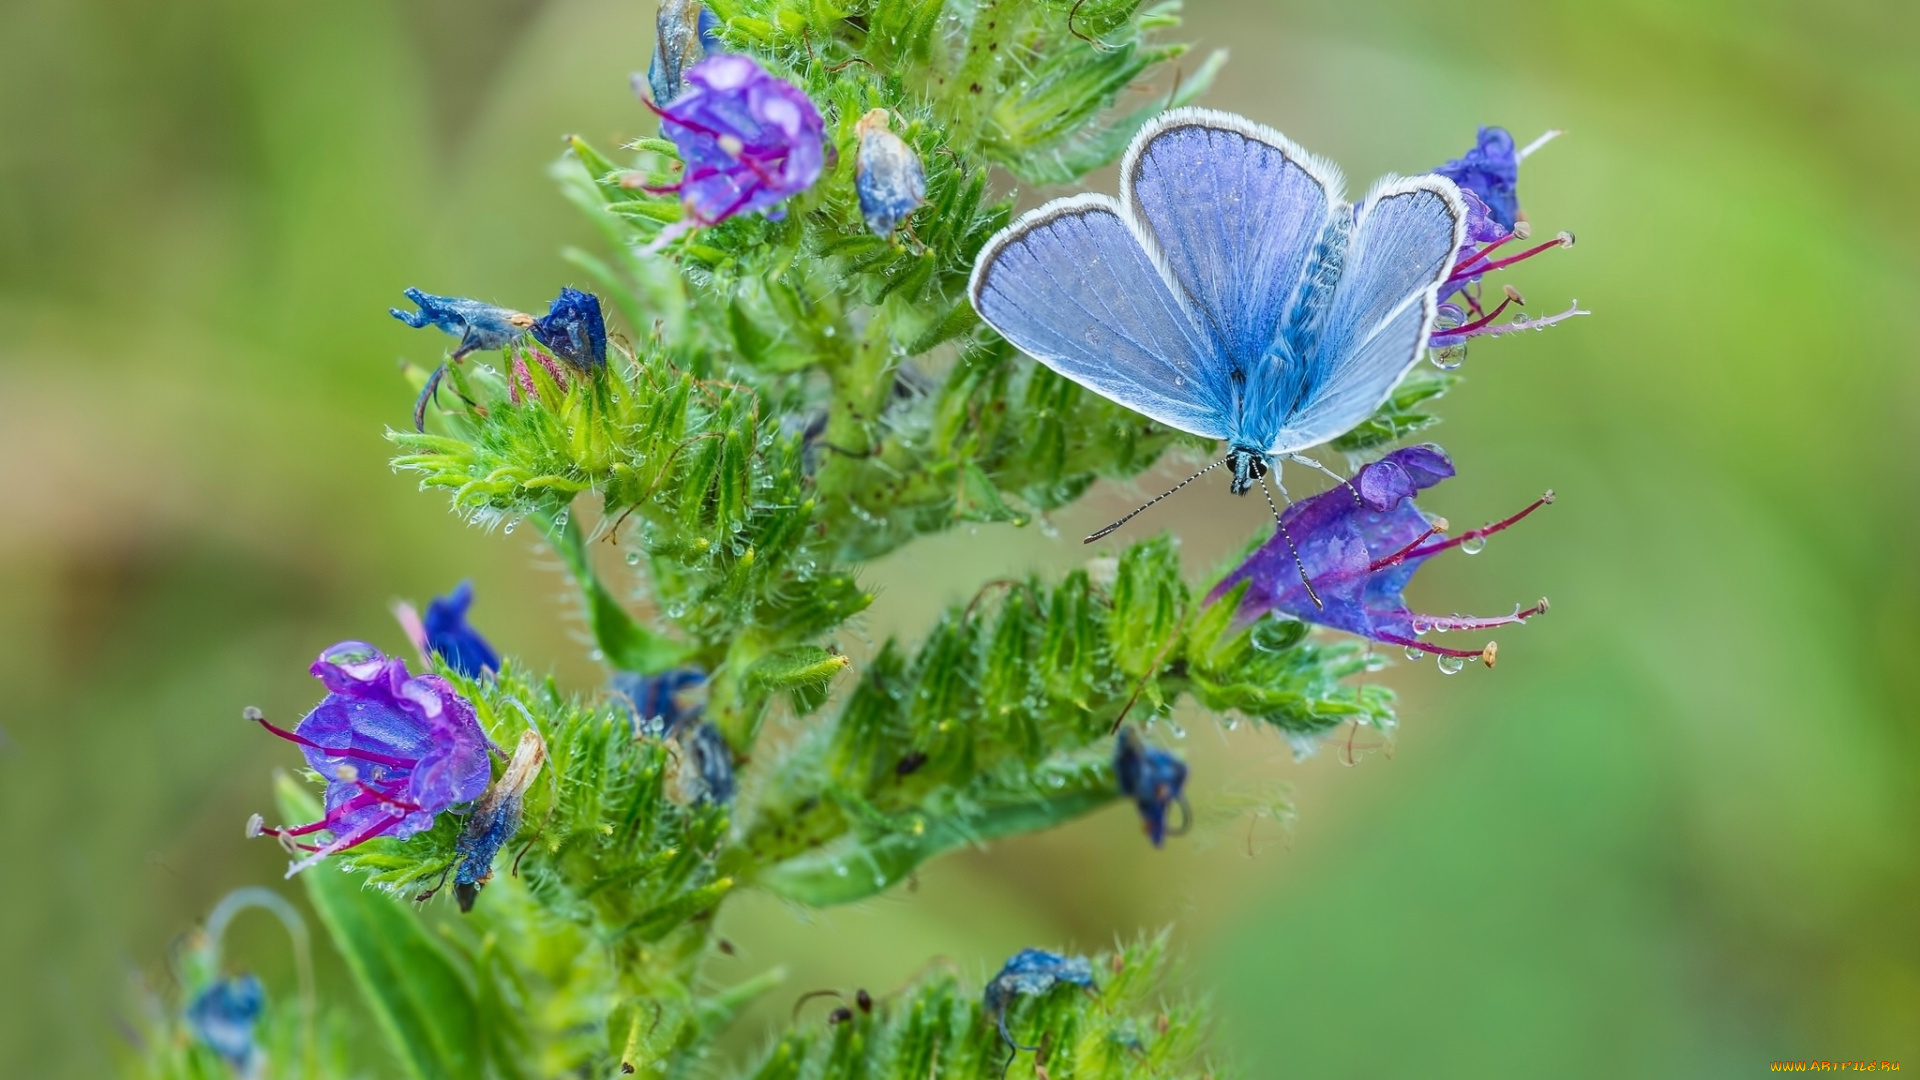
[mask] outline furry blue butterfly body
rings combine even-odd
[[[1053,201],[1019,219],[984,246],[973,271],[969,293],[982,319],[1022,350],[1063,376],[1155,420],[1190,433],[1228,442],[1234,493],[1243,493],[1267,471],[1268,462],[1336,438],[1373,414],[1426,347],[1442,287],[1464,239],[1467,208],[1453,182],[1435,175],[1383,180],[1357,207],[1342,200],[1339,171],[1271,129],[1227,113],[1179,108],[1143,127],[1123,159],[1119,198],[1086,194]]]

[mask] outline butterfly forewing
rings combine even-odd
[[[1137,136],[1122,164],[1120,201],[1141,232],[1150,238],[1169,279],[1183,292],[1227,365],[1221,378],[1244,372],[1265,358],[1295,299],[1306,265],[1339,198],[1340,179],[1337,170],[1307,153],[1277,132],[1227,113],[1181,108],[1162,115]]]
[[[1360,210],[1342,268],[1307,366],[1305,394],[1268,449],[1275,455],[1304,449],[1343,435],[1377,409],[1424,350],[1435,315],[1439,287],[1450,271],[1464,235],[1465,207],[1453,183],[1439,176],[1423,176],[1384,183]]]
[[[969,295],[981,317],[1017,347],[1064,376],[1153,419],[1207,438],[1226,437],[1225,404],[1217,394],[1215,351],[1183,301],[1175,295],[1111,199],[1090,195],[1055,201],[1021,218],[989,242],[976,262]]]

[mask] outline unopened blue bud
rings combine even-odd
[[[891,236],[900,223],[926,201],[926,183],[923,163],[912,148],[890,130],[888,112],[884,109],[874,109],[863,116],[856,126],[859,143],[856,166],[856,187],[863,217],[870,231],[883,237]]]

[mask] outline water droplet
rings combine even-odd
[[[570,520],[570,509],[563,509],[556,515],[555,522],[556,527],[564,529],[568,524]]]
[[[687,608],[685,604],[681,602],[675,602],[668,607],[667,612],[669,616],[675,619],[682,618],[687,613]]]
[[[1404,648],[1404,654],[1409,661],[1418,661],[1424,655],[1424,651],[1415,646],[1409,645]]]
[[[503,528],[503,533],[510,536],[514,531],[517,525],[518,521],[508,521]]]
[[[1463,554],[1474,555],[1483,551],[1486,545],[1486,538],[1482,536],[1471,536],[1462,540],[1459,546]]]
[[[1465,659],[1457,656],[1440,655],[1436,657],[1437,666],[1443,675],[1451,675],[1459,673],[1465,667]]]
[[[843,877],[848,876],[848,868],[843,864],[835,864],[834,869],[836,876]]]
[[[1183,727],[1170,721],[1167,724],[1169,734],[1175,739],[1184,739],[1187,733]]]
[[[641,560],[640,552],[632,551],[627,553],[625,561],[629,565],[638,565]]]

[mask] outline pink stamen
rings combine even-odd
[[[1382,633],[1377,636],[1378,640],[1391,644],[1395,644],[1436,655],[1464,659],[1483,659],[1486,650],[1462,650],[1445,648],[1416,639],[1402,638],[1395,635]]]
[[[1564,235],[1545,242],[1518,254],[1507,258],[1487,263],[1464,272],[1457,269],[1449,280],[1459,280],[1464,276],[1471,277],[1484,275],[1523,261],[1550,249],[1566,245],[1566,239]]]
[[[1490,312],[1471,322],[1461,326],[1437,330],[1433,333],[1433,337],[1446,337],[1469,334],[1488,325],[1509,307],[1513,301],[1509,298],[1505,299]],[[1474,306],[1478,311],[1478,304]]]
[[[1499,239],[1483,246],[1454,267],[1449,277],[1456,278],[1463,275],[1476,276],[1479,272],[1471,269],[1475,263],[1485,259],[1493,252],[1511,241],[1515,237],[1511,231]]]
[[[280,837],[293,837],[307,835],[320,831],[327,828],[327,823],[324,819],[305,825],[293,827],[262,827],[259,831],[261,835]]]
[[[411,760],[350,747],[340,748],[324,746],[294,732],[279,727],[262,717],[255,717],[255,721],[272,733],[286,740],[321,751],[327,755],[358,759],[399,769],[411,769],[418,764],[418,760]]]
[[[1554,502],[1554,493],[1549,491],[1520,511],[1501,521],[1482,528],[1465,532],[1460,535],[1437,544],[1428,545],[1403,554],[1403,558],[1425,557],[1459,545],[1469,540],[1489,536],[1511,527],[1542,507]]]
[[[409,813],[422,811],[422,807],[416,804],[395,798],[372,787],[364,781],[354,781],[355,785],[364,794],[371,797],[376,802],[401,809]]]
[[[1370,574],[1402,562],[1420,545],[1431,538],[1444,532],[1446,525],[1444,519],[1430,526],[1428,530],[1393,554],[1376,560],[1369,564],[1365,573]]]

